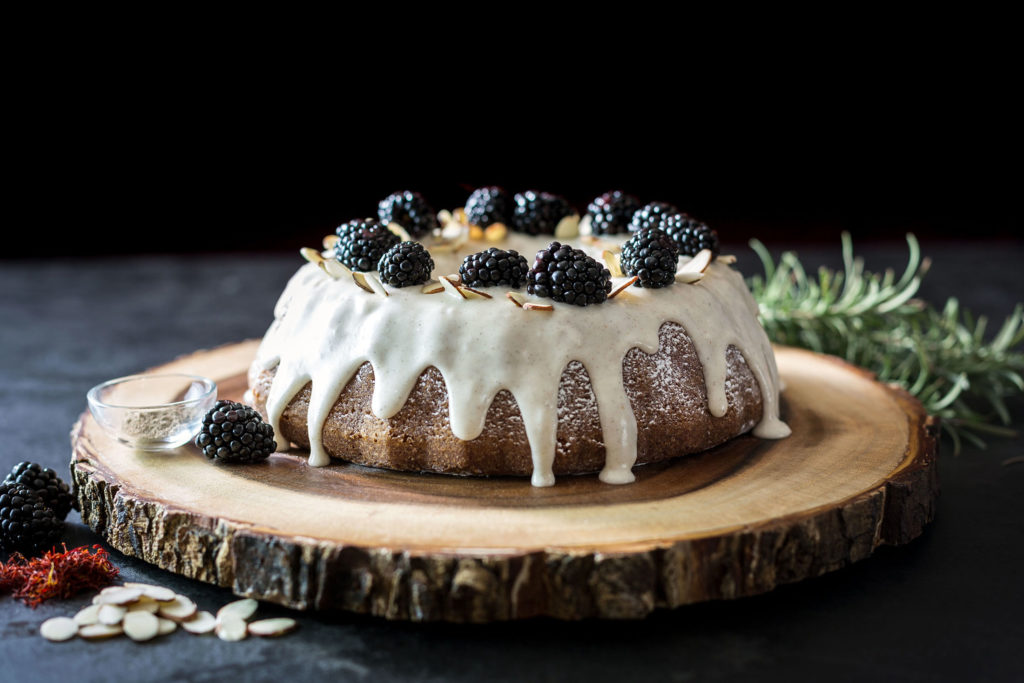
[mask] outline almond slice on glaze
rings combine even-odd
[[[355,283],[362,289],[372,294],[375,292],[368,282],[366,277],[362,272],[352,271],[352,277]]]
[[[399,237],[404,242],[413,240],[404,227],[396,222],[392,222],[387,225],[388,230]]]
[[[483,238],[489,242],[500,242],[506,239],[508,232],[507,226],[503,223],[498,222],[492,224],[483,230]]]
[[[553,305],[543,304],[539,304],[531,302],[525,302],[522,307],[525,310],[533,310],[550,312],[554,310]]]
[[[677,282],[688,283],[694,283],[702,279],[712,261],[713,257],[711,250],[703,249],[691,259],[678,269],[675,278]]]
[[[333,259],[324,259],[317,264],[327,275],[336,280],[346,277],[350,277],[352,272],[349,268],[337,260]]]
[[[198,635],[206,634],[212,632],[215,628],[217,624],[217,620],[211,612],[204,611],[200,611],[190,619],[180,622],[183,629],[190,633]]]
[[[340,237],[336,234],[329,234],[324,237],[322,241],[323,248],[328,251],[333,251],[337,242],[339,241]]]
[[[608,299],[612,299],[632,285],[638,281],[639,277],[637,276],[633,276],[622,284],[617,288],[610,293],[607,297]]]
[[[304,247],[299,250],[304,259],[311,263],[318,263],[324,260],[322,255],[315,249],[307,247]]]
[[[554,236],[559,239],[569,239],[579,236],[580,232],[579,224],[580,220],[578,215],[573,214],[562,218],[556,226]]]
[[[422,286],[421,292],[424,294],[436,294],[444,291],[444,287],[440,282],[436,281],[431,281]]]
[[[738,261],[737,256],[730,254],[724,254],[718,256],[716,260],[724,264],[729,265],[734,264]]]
[[[492,295],[474,288],[467,285],[459,284],[461,285],[457,285],[467,299],[479,298],[492,299]]]
[[[621,270],[620,257],[619,253],[607,249],[602,252],[602,258],[612,277],[623,277],[624,275],[623,271]]]
[[[580,221],[578,228],[580,235],[585,237],[591,235],[591,226],[592,218],[589,213],[584,215]]]
[[[525,299],[522,295],[516,292],[511,292],[506,292],[506,297],[514,304],[519,308],[523,308]]]
[[[450,295],[462,299],[466,299],[467,296],[457,282],[457,276],[440,276],[440,282],[444,290]]]
[[[271,618],[253,622],[248,624],[248,632],[252,635],[264,637],[274,637],[282,635],[295,629],[297,625],[296,620],[289,618]]]

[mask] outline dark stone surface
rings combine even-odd
[[[658,613],[642,622],[563,622],[540,620],[482,626],[395,623],[347,615],[297,614],[300,630],[281,639],[230,643],[180,632],[142,645],[126,641],[48,643],[38,635],[38,625],[50,616],[71,615],[90,600],[87,596],[30,609],[8,597],[0,597],[0,680],[302,680],[328,678],[377,681],[580,680],[901,680],[1024,680],[1024,637],[1024,464],[1004,465],[1005,460],[1022,454],[1023,438],[990,440],[988,451],[967,447],[955,458],[944,440],[940,457],[941,492],[936,520],[921,538],[904,547],[880,549],[873,557],[840,571],[753,598],[696,605]],[[142,257],[104,260],[0,261],[0,424],[4,436],[0,464],[4,472],[19,460],[35,460],[67,474],[69,428],[85,407],[85,391],[99,381],[145,369],[191,351],[261,335],[270,321],[274,301],[300,260],[292,255],[232,255],[221,257]],[[935,262],[921,295],[937,304],[955,293],[965,305],[998,321],[1024,296],[1024,247],[1019,242],[924,245]],[[193,597],[203,609],[214,610],[232,599],[230,592],[187,580],[114,552],[125,579],[161,583]],[[871,269],[903,265],[905,249],[896,243],[858,247]],[[803,263],[838,265],[838,246],[800,248]],[[66,541],[69,546],[98,542],[72,512]],[[755,258],[744,249],[734,249],[746,274],[758,271]],[[1024,401],[1011,402],[1016,428],[1024,427]],[[260,616],[288,615],[288,610],[264,604]]]

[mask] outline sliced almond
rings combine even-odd
[[[99,623],[80,627],[77,634],[82,638],[89,640],[94,640],[107,638],[119,635],[124,632],[120,625],[109,625]]]
[[[579,215],[572,215],[563,217],[556,226],[554,234],[555,238],[560,239],[569,239],[579,236],[580,232],[579,226],[580,220]]]
[[[93,604],[86,607],[79,611],[74,617],[75,622],[80,626],[84,626],[98,623],[98,613],[102,606],[97,604]]]
[[[142,591],[137,588],[121,586],[105,588],[98,597],[98,604],[113,605],[125,605],[137,601],[142,595]]]
[[[455,297],[462,299],[468,298],[464,291],[460,288],[458,283],[457,276],[440,276],[440,282],[444,290],[449,294]]]
[[[607,298],[611,299],[615,297],[620,293],[628,288],[638,281],[639,277],[637,276],[633,276],[610,293]]]
[[[218,610],[217,615],[218,622],[222,621],[229,618],[237,618],[244,621],[250,618],[258,608],[259,604],[256,600],[249,598],[229,603]]]
[[[443,209],[438,212],[437,217],[440,224],[443,227],[454,220],[451,212],[446,209]]]
[[[352,271],[352,277],[356,284],[361,288],[369,293],[373,294],[374,290],[368,282],[366,277],[362,272]]]
[[[59,642],[68,640],[76,636],[79,630],[79,626],[74,619],[67,617],[56,617],[44,621],[40,626],[40,634],[46,639],[55,642]]]
[[[161,603],[145,596],[138,601],[130,604],[126,606],[128,613],[137,612],[147,612],[151,614],[155,614],[158,611]]]
[[[602,258],[612,277],[623,277],[624,275],[621,269],[620,258],[619,253],[607,249],[602,252]]]
[[[492,299],[492,295],[477,289],[470,287],[467,285],[460,284],[458,286],[466,296],[467,299],[479,298]]]
[[[373,274],[367,273],[364,277],[374,293],[381,294],[386,297],[390,295],[381,281],[375,276]]]
[[[130,612],[125,615],[122,625],[124,632],[128,637],[137,642],[142,642],[150,640],[158,635],[160,629],[159,620],[153,613],[141,612]]]
[[[336,280],[345,277],[350,277],[352,272],[349,268],[337,260],[333,259],[324,259],[317,264],[329,277]]]
[[[223,640],[233,642],[245,639],[247,635],[247,623],[241,619],[234,617],[230,617],[218,621],[215,630],[218,637]]]
[[[585,236],[589,236],[591,233],[591,224],[592,218],[590,214],[588,213],[580,220],[579,225],[579,231],[580,235]]]
[[[545,311],[549,312],[554,310],[553,305],[543,304],[539,304],[531,302],[525,302],[522,307],[525,310],[530,310]]]
[[[736,256],[731,254],[723,254],[718,256],[716,260],[724,264],[728,265],[735,264],[738,260]]]
[[[115,625],[121,623],[127,611],[127,607],[116,605],[105,604],[100,607],[97,619],[98,623],[106,625]]]
[[[166,603],[162,603],[157,613],[159,616],[179,622],[190,619],[196,613],[197,609],[196,604],[186,597],[178,594],[173,602]]]
[[[454,220],[461,224],[467,224],[467,219],[464,207],[460,207],[455,209],[452,213]]]
[[[480,226],[474,224],[470,224],[468,232],[468,239],[473,240],[479,241],[484,239],[485,233],[484,229]]]
[[[387,226],[389,230],[400,238],[403,242],[412,241],[412,239],[408,232],[405,230],[403,226],[395,222],[391,222]]]
[[[248,624],[248,632],[252,635],[264,637],[273,637],[282,635],[295,629],[297,625],[296,620],[289,618],[272,618],[256,621]]]
[[[129,587],[138,588],[143,591],[143,596],[159,602],[169,602],[174,600],[176,596],[175,592],[169,588],[150,584],[126,583],[125,585]]]
[[[336,234],[329,234],[324,237],[322,241],[322,245],[325,250],[329,251],[333,251],[337,242],[339,241],[340,237]]]
[[[209,633],[213,631],[217,624],[217,619],[210,612],[204,611],[200,611],[190,619],[180,622],[183,629],[190,633],[199,635]]]
[[[158,635],[162,636],[172,634],[177,628],[177,623],[168,619],[158,617]]]
[[[444,286],[439,282],[435,281],[431,281],[422,286],[421,292],[424,294],[436,294],[444,291]]]
[[[307,247],[301,247],[300,253],[304,259],[311,263],[318,263],[324,260],[320,252],[315,249]]]
[[[522,295],[516,292],[507,292],[506,297],[514,304],[519,308],[523,308],[524,303],[526,299]]]
[[[484,239],[489,242],[499,242],[505,240],[508,234],[508,228],[504,223],[498,222],[492,224],[484,229],[483,234]]]

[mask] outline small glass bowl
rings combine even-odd
[[[156,374],[121,377],[102,383],[89,390],[87,398],[90,411],[94,418],[110,435],[126,445],[143,450],[161,450],[175,448],[188,442],[199,433],[204,415],[216,404],[217,386],[213,380],[201,376],[185,374]]]

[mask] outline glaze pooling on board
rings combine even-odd
[[[423,295],[419,287],[389,288],[390,297],[367,293],[346,277],[335,281],[314,264],[306,264],[291,279],[275,307],[275,319],[260,345],[253,371],[278,367],[266,402],[268,417],[277,434],[285,408],[307,383],[312,383],[308,420],[311,466],[325,466],[331,461],[322,444],[322,428],[337,398],[364,361],[371,364],[375,380],[371,408],[376,417],[388,419],[401,410],[422,372],[432,365],[440,371],[447,389],[452,433],[461,440],[472,440],[482,433],[490,404],[500,390],[509,390],[519,407],[532,454],[533,486],[552,486],[558,415],[558,390],[563,368],[578,360],[587,370],[597,402],[607,459],[599,478],[606,483],[630,483],[637,454],[637,425],[622,379],[622,360],[632,347],[652,355],[658,350],[660,326],[666,322],[680,323],[691,339],[704,372],[709,412],[717,418],[726,414],[727,349],[731,344],[740,351],[761,389],[763,412],[753,434],[763,438],[783,438],[790,430],[779,418],[778,377],[772,349],[757,319],[757,307],[740,274],[723,264],[713,263],[699,285],[678,284],[662,289],[630,288],[603,304],[585,307],[555,303],[553,313],[528,312],[513,306],[503,295],[506,288],[494,288],[495,298],[464,301],[445,294]],[[517,236],[513,244],[501,245],[527,255],[547,246],[550,240]],[[458,261],[448,263],[441,257],[434,275],[457,271]]]

